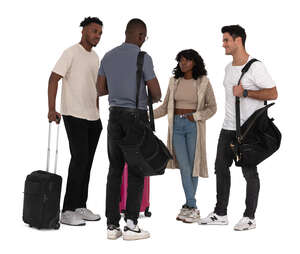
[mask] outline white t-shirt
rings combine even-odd
[[[236,130],[235,107],[235,96],[233,96],[233,86],[237,85],[237,83],[241,75],[241,70],[246,65],[238,66],[232,66],[232,62],[226,66],[225,71],[225,77],[223,82],[225,89],[225,117],[223,125],[223,129],[230,130]],[[253,90],[257,90],[275,87],[275,84],[268,72],[265,66],[262,62],[257,61],[253,63],[249,69],[242,78],[241,83],[244,89]],[[240,113],[241,125],[258,109],[264,106],[264,101],[250,98],[248,97],[240,97]],[[248,61],[252,59],[250,55]]]
[[[68,115],[87,120],[99,120],[99,111],[96,106],[97,94],[96,85],[98,69],[99,69],[99,59],[96,53],[92,50],[89,52],[79,44],[76,44],[65,50],[52,71],[63,77],[62,82],[61,108],[60,110],[62,115]]]

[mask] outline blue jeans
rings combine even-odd
[[[197,208],[196,203],[195,195],[197,190],[198,181],[198,177],[192,177],[193,172],[195,152],[196,147],[197,133],[197,129],[196,122],[192,122],[186,118],[182,118],[178,115],[174,115],[173,132],[173,147],[175,151],[176,158],[179,164],[182,182],[182,183],[186,198],[186,205],[192,208]]]

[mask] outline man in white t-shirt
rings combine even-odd
[[[61,223],[74,226],[85,225],[85,221],[93,221],[100,220],[100,216],[92,212],[86,208],[90,172],[95,152],[102,129],[102,124],[99,115],[99,107],[96,86],[97,75],[99,67],[99,59],[96,53],[92,50],[98,43],[102,34],[102,29],[103,23],[96,17],[88,17],[83,20],[80,25],[82,28],[82,35],[80,43],[78,43],[65,50],[55,66],[49,78],[48,93],[49,112],[48,117],[49,121],[55,121],[59,123],[62,114],[68,138],[71,155],[71,160],[69,166],[67,185],[61,217]],[[55,106],[58,83],[62,78],[61,114],[56,111]]]
[[[235,96],[240,97],[240,115],[241,125],[258,109],[264,106],[264,100],[277,100],[277,91],[274,82],[267,71],[263,63],[258,61],[253,63],[242,79],[240,84],[237,84],[241,74],[241,70],[252,57],[246,52],[245,47],[246,34],[244,29],[238,25],[231,25],[222,28],[223,38],[223,45],[226,55],[232,55],[233,61],[225,67],[225,72],[224,85],[226,98],[225,105],[225,118],[219,138],[215,166],[215,170],[217,182],[217,202],[214,211],[205,218],[200,221],[200,224],[219,225],[228,225],[227,211],[230,189],[230,173],[229,168],[232,164],[234,155],[229,145],[236,135]],[[247,184],[246,191],[246,208],[242,218],[234,227],[235,230],[242,230],[253,229],[256,227],[255,214],[258,198],[260,184],[257,167],[242,167],[242,171]]]

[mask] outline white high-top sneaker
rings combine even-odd
[[[244,217],[234,226],[234,230],[240,231],[253,229],[256,228],[256,223],[255,219],[251,219],[248,217]]]
[[[137,240],[146,239],[150,237],[150,233],[141,229],[140,229],[136,224],[134,229],[130,229],[130,228],[126,226],[124,227],[123,236],[123,240]]]
[[[95,214],[90,210],[86,208],[78,208],[74,211],[77,213],[85,220],[88,221],[99,221],[101,219],[100,215],[96,214]]]
[[[205,225],[228,225],[228,220],[227,215],[223,216],[220,216],[213,212],[212,212],[205,218],[202,219],[198,222],[199,226],[200,224]]]
[[[64,224],[72,226],[81,226],[85,225],[85,221],[83,220],[82,216],[77,213],[78,212],[72,211],[64,211],[66,212],[62,212],[61,215],[60,221],[63,225]]]

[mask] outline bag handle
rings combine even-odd
[[[49,122],[48,139],[48,143],[47,156],[46,171],[49,172],[50,153],[50,149],[51,133],[51,122]],[[56,174],[57,169],[58,153],[58,149],[59,133],[59,128],[60,124],[58,122],[57,126],[57,130],[56,145],[55,159],[54,170],[54,174]]]
[[[235,99],[235,103],[236,121],[236,136],[239,143],[241,140],[240,122],[240,99],[237,95]],[[254,62],[258,61],[260,60],[255,59],[251,59],[250,61],[246,63],[246,64],[242,69],[241,71],[242,73],[238,81],[238,85],[240,84],[241,80],[245,74],[249,69]]]
[[[140,51],[137,58],[137,65],[136,80],[137,84],[136,101],[136,108],[138,108],[139,96],[141,82],[143,71],[144,55],[147,53],[143,51]],[[149,88],[147,88],[148,96],[148,103],[150,119],[150,126],[153,131],[155,131],[154,117],[153,110],[153,103],[151,94],[149,90]]]

